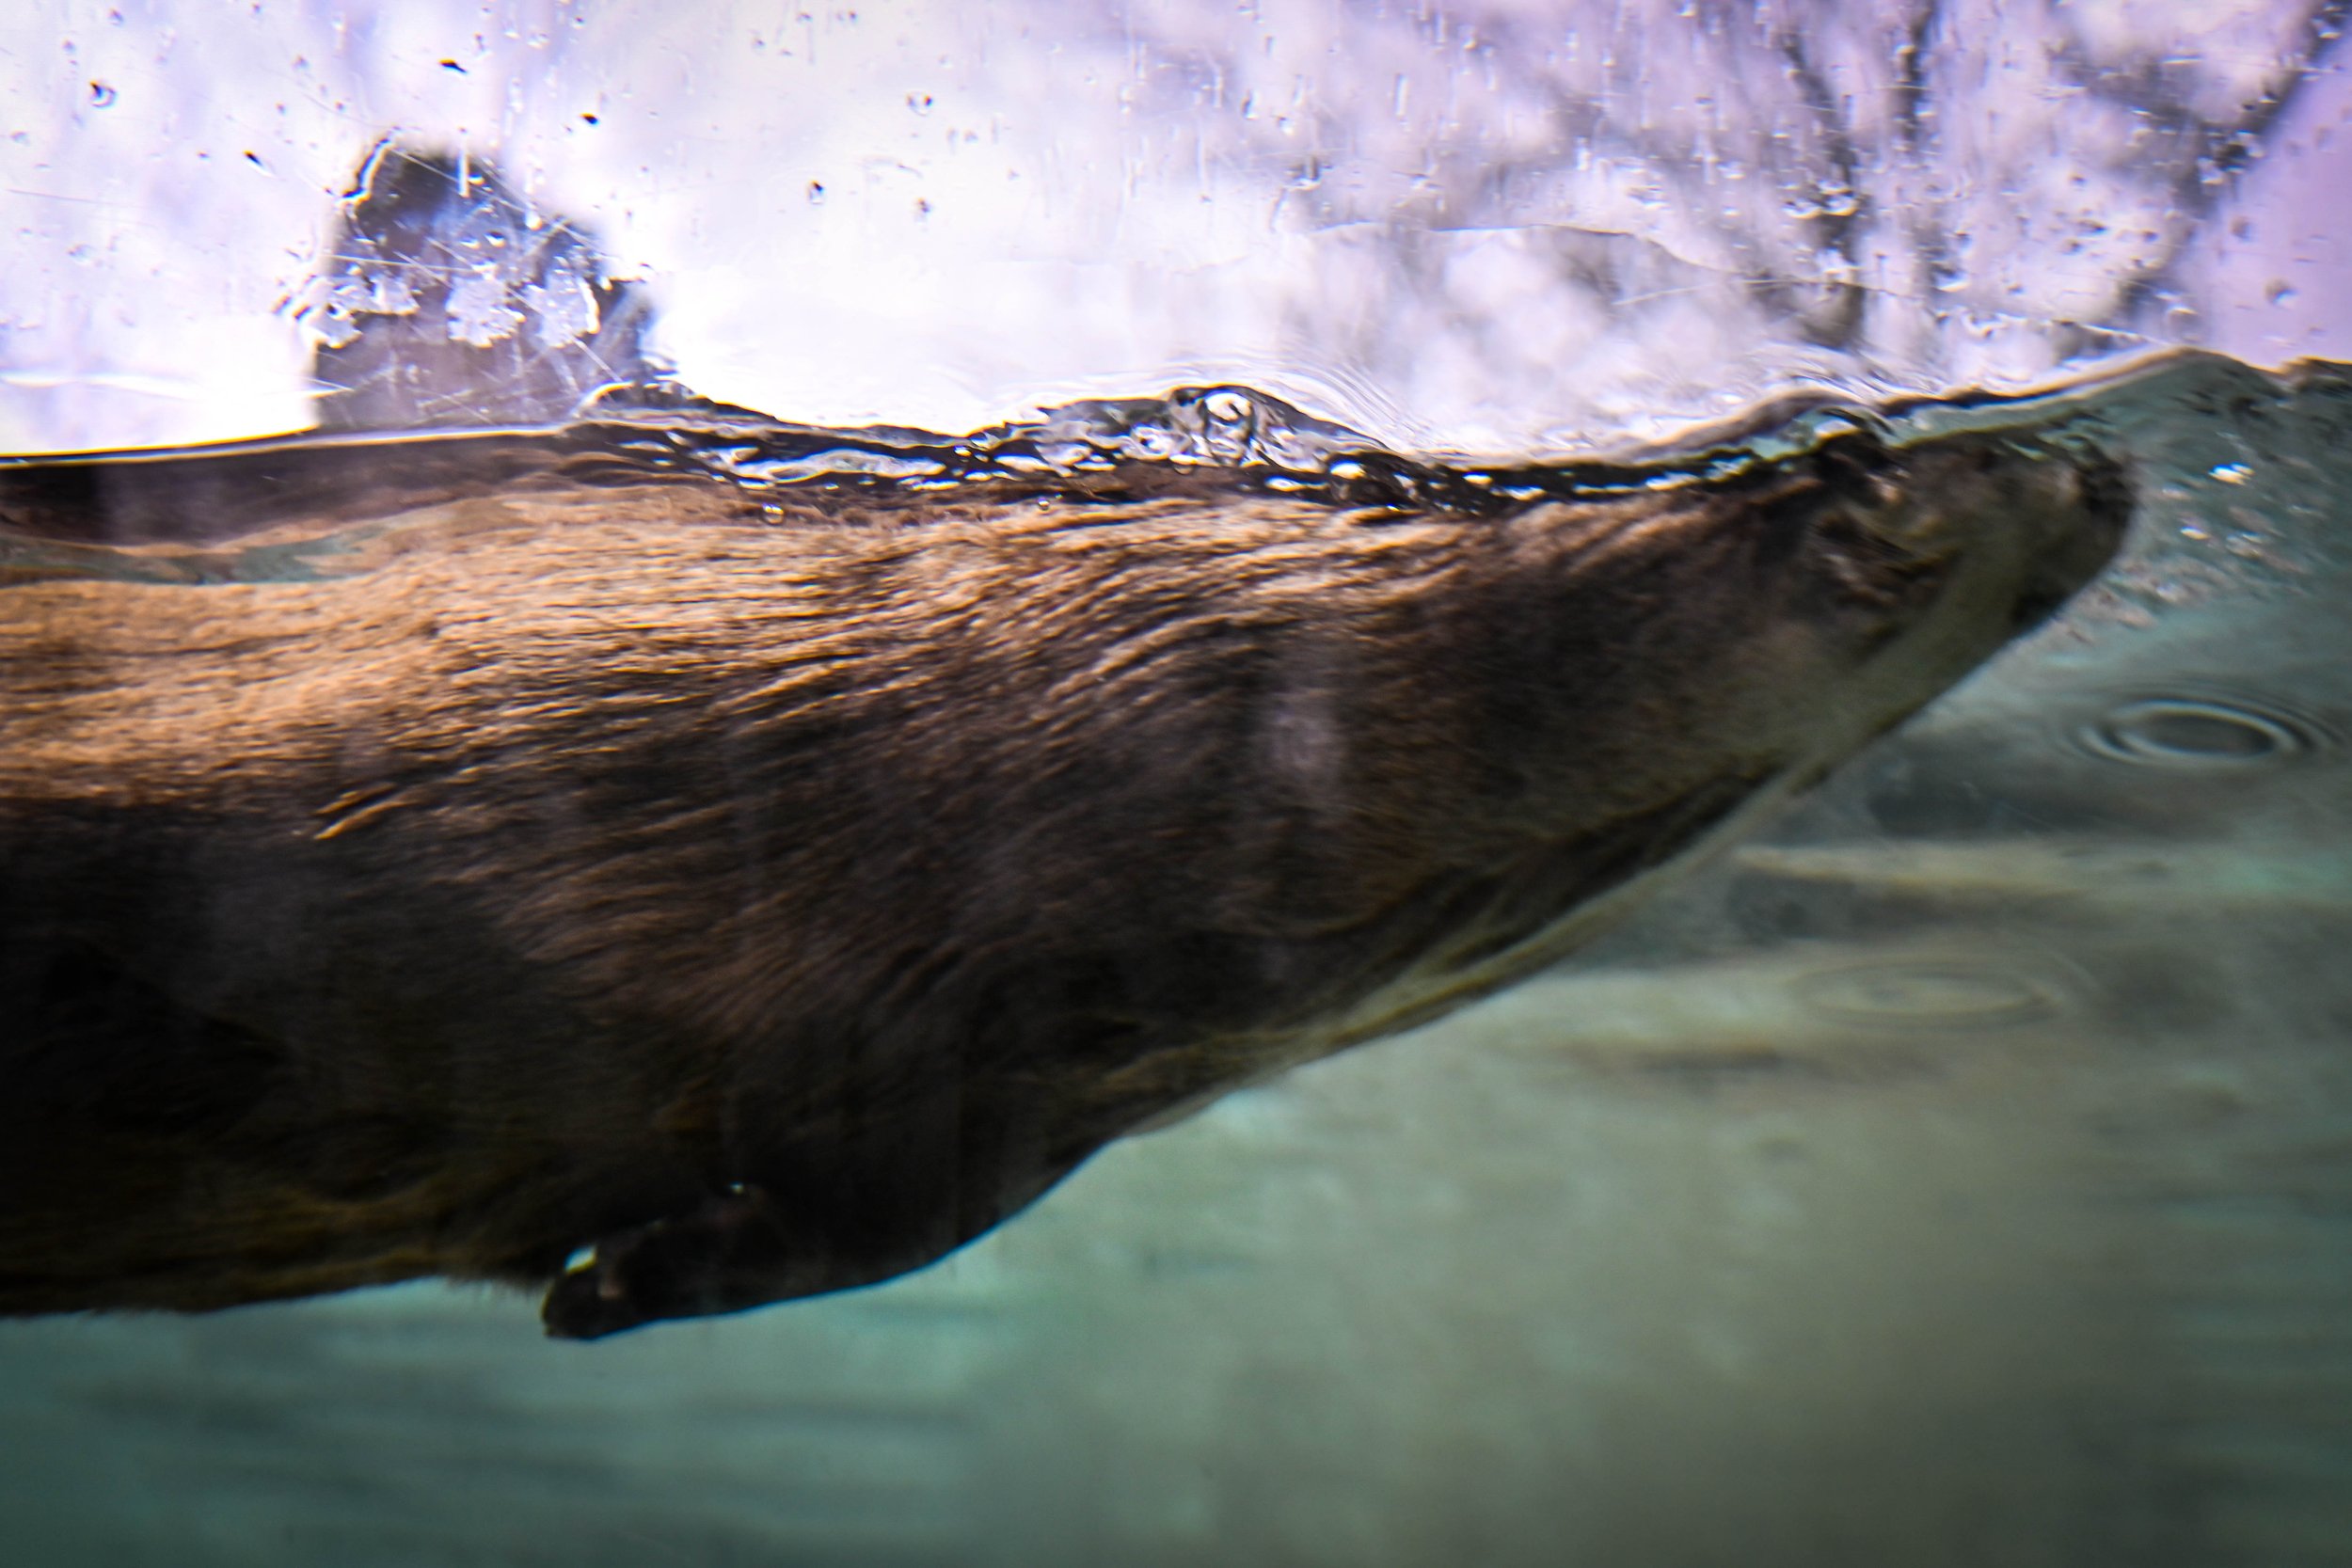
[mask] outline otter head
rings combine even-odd
[[[1477,559],[1444,667],[1465,761],[1445,792],[1460,807],[1454,863],[1496,865],[1496,893],[1342,1027],[1343,1040],[1366,1039],[1426,1019],[1559,957],[1610,923],[1663,871],[1693,863],[1692,846],[1725,839],[1959,681],[2088,581],[2115,551],[2132,507],[2124,470],[2105,453],[2027,432],[1891,441],[1857,428],[1788,458],[1747,461],[1727,478],[1693,479],[1694,465],[1666,465],[1606,499],[1547,501],[1503,522],[1501,547]]]
[[[1854,435],[1828,441],[1795,469],[1820,487],[1789,498],[1803,518],[1803,573],[1787,625],[1804,629],[1826,659],[1845,666],[1843,680],[1810,693],[1817,771],[1958,682],[2016,636],[2037,626],[2094,576],[2113,555],[2133,510],[2132,486],[2121,465],[2093,446],[2071,446],[2027,433],[2012,436],[1971,434],[1892,447]]]

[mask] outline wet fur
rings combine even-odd
[[[550,1328],[578,1336],[881,1279],[936,1258],[1017,1211],[1111,1137],[1220,1087],[1399,1026],[1524,968],[1564,914],[1665,861],[1760,791],[1810,776],[1959,676],[2096,569],[2126,509],[2113,474],[1965,440],[1891,455],[1856,439],[1744,479],[1477,518],[1348,513],[1184,476],[1079,493],[799,500],[778,514],[719,483],[623,483],[550,436],[501,469],[438,471],[429,445],[379,474],[388,518],[318,582],[135,582],[63,571],[0,590],[0,1310],[217,1306],[435,1274],[547,1283]],[[0,486],[0,522],[131,558],[147,539],[243,541],[304,515],[192,460],[128,496],[57,468]]]

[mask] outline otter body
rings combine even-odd
[[[2112,551],[2129,504],[2111,464],[1984,436],[1891,445],[1854,431],[1721,477],[1662,465],[1650,481],[1457,511],[1297,497],[1217,467],[1127,468],[1050,481],[760,491],[629,456],[629,443],[584,426],[558,433],[284,444],[140,463],[53,461],[0,469],[0,1311],[215,1307],[431,1275],[547,1284],[549,1330],[579,1337],[880,1280],[934,1259],[1016,1212],[1112,1137],[1242,1081],[1415,1022],[1555,957],[1663,863],[1828,766],[1952,683],[2090,576]]]

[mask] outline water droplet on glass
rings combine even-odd
[[[1213,419],[1223,421],[1237,421],[1247,418],[1251,411],[1251,404],[1246,396],[1229,389],[1221,389],[1210,394],[1203,402],[1204,411]]]

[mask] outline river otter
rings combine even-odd
[[[1856,414],[1772,462],[1735,454],[1512,485],[1366,453],[1293,476],[1259,464],[1001,464],[969,474],[747,483],[677,451],[741,451],[741,420],[684,408],[526,433],[294,440],[166,457],[0,465],[0,1311],[225,1306],[436,1274],[546,1285],[549,1332],[580,1338],[880,1280],[939,1257],[1019,1210],[1111,1138],[1254,1076],[1406,1026],[1550,959],[1671,860],[1821,770],[1950,684],[2085,581],[2112,552],[2130,505],[2121,470],[2088,446],[1988,435],[1892,439]]]

